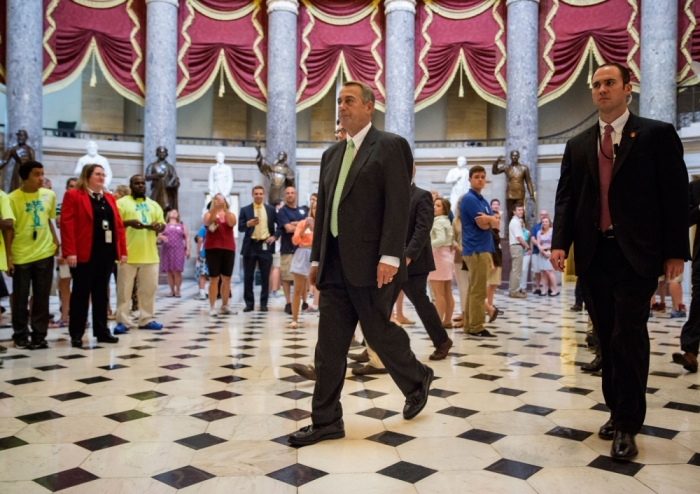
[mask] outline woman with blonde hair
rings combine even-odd
[[[160,272],[167,273],[168,282],[170,289],[170,293],[167,297],[175,297],[180,298],[181,294],[180,291],[182,283],[182,274],[184,267],[185,259],[189,259],[190,255],[189,234],[187,228],[182,222],[179,214],[176,209],[171,209],[166,216],[166,226],[163,232],[158,235],[158,240],[161,244]]]
[[[450,207],[449,201],[443,198],[437,198],[434,202],[434,222],[431,231],[431,245],[433,249],[435,268],[428,276],[435,298],[434,304],[445,328],[448,329],[452,328],[451,318],[454,310],[454,299],[452,293],[452,281],[454,270],[454,258],[452,245],[453,235],[452,226],[448,218]]]
[[[210,309],[209,316],[213,317],[237,313],[229,308],[228,304],[230,293],[230,282],[234,266],[236,248],[233,229],[237,221],[235,214],[228,210],[228,203],[222,194],[218,193],[212,199],[209,209],[202,218],[207,231],[204,242],[205,256],[210,276],[209,295]],[[219,280],[220,276],[222,280],[221,287],[221,295],[222,303],[218,313],[215,306],[219,290]]]
[[[294,288],[292,302],[292,321],[287,327],[295,330],[298,326],[298,318],[300,307],[302,294],[306,294],[308,287],[308,277],[311,266],[310,257],[315,225],[316,203],[312,202],[308,217],[298,222],[292,237],[292,243],[297,247],[292,260],[290,271],[294,276]]]

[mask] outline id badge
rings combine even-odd
[[[107,244],[111,244],[112,242],[112,231],[110,230],[105,230],[105,241]]]
[[[269,250],[268,249],[268,245],[265,241],[262,246],[262,250],[265,251]]]

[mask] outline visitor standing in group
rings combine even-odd
[[[189,235],[187,228],[181,221],[178,211],[174,209],[168,212],[166,216],[166,226],[162,233],[158,234],[158,239],[161,243],[160,262],[160,273],[167,273],[168,282],[170,289],[169,297],[174,297],[181,298],[182,273],[184,269],[185,259],[189,259],[190,255]]]
[[[292,300],[292,321],[287,327],[295,330],[298,326],[299,313],[302,296],[307,293],[308,281],[308,277],[311,265],[310,260],[311,247],[313,243],[313,239],[315,223],[316,202],[312,202],[308,217],[300,221],[296,226],[292,240],[293,244],[297,247],[292,261],[290,270],[294,276],[294,292]]]
[[[452,281],[454,274],[454,256],[452,248],[453,230],[448,215],[450,208],[449,200],[442,198],[437,198],[434,202],[434,218],[430,236],[435,266],[435,270],[429,273],[428,278],[435,297],[434,303],[444,328],[452,329],[451,319],[454,311],[454,299],[452,293]]]
[[[229,307],[231,277],[233,272],[236,248],[233,233],[233,229],[237,222],[235,214],[228,210],[228,203],[222,194],[218,193],[212,199],[209,210],[205,214],[203,218],[204,225],[208,230],[204,243],[205,254],[210,280],[209,289],[210,317],[217,317],[221,315],[228,315],[238,313]],[[221,305],[217,312],[216,305],[217,295],[221,295]],[[221,276],[221,288],[219,293],[219,280]]]

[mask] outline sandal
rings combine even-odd
[[[68,321],[64,321],[60,320],[58,322],[54,322],[49,324],[49,328],[53,329],[60,328],[64,328],[68,327]]]
[[[297,329],[298,327],[298,326],[297,322],[292,322],[286,326],[288,327],[286,328],[291,329]]]

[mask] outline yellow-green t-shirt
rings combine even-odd
[[[146,229],[138,229],[126,227],[126,236],[128,264],[154,264],[159,263],[159,256],[156,243],[157,235],[155,231]],[[163,211],[159,204],[149,198],[141,199],[135,199],[131,196],[124,196],[117,201],[117,205],[122,221],[135,220],[145,224],[150,224],[154,222],[165,223]]]
[[[56,250],[50,227],[50,221],[56,218],[56,206],[55,193],[48,189],[40,188],[36,193],[28,193],[19,188],[10,193],[8,197],[15,220],[14,225],[14,235],[11,252],[13,264],[27,264],[53,256]],[[36,231],[36,238],[33,237]]]
[[[4,221],[9,219],[14,220],[16,219],[12,210],[8,194],[0,190],[0,215]],[[0,230],[0,271],[7,271],[7,258],[4,237]]]

